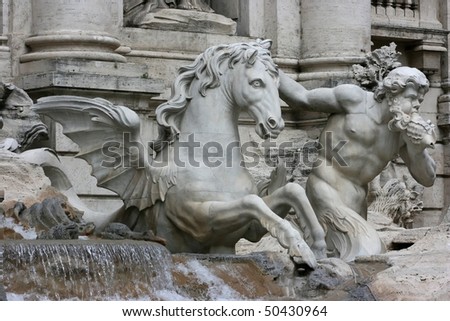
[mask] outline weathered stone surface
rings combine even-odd
[[[173,9],[162,9],[155,12],[148,13],[139,23],[139,27],[144,28],[166,30],[171,30],[195,32],[203,32],[215,34],[221,34],[234,35],[236,32],[236,23],[232,20],[223,16],[211,13]]]
[[[386,254],[392,267],[377,274],[374,279],[369,285],[369,287],[376,300],[415,300],[419,301],[430,300],[450,300],[450,245],[450,224],[445,224],[430,229],[426,231],[420,229],[420,233],[425,232],[423,237],[410,247],[406,249],[398,251],[392,251]],[[415,239],[421,237],[413,229],[411,239]]]
[[[402,244],[409,245],[408,247],[413,244],[417,242],[423,238],[429,233],[431,229],[429,228],[418,228],[416,229],[406,230],[402,231],[395,236],[392,240],[392,243],[395,244],[401,245]]]
[[[97,234],[100,238],[106,239],[117,240],[124,240],[126,239],[133,240],[150,241],[159,243],[165,246],[166,242],[165,240],[154,235],[152,231],[139,232],[135,232],[131,230],[128,226],[122,223],[113,223],[106,225],[102,232]]]
[[[350,266],[342,260],[335,258],[320,260],[318,268],[313,271],[308,275],[307,282],[309,288],[313,289],[332,290],[337,288],[338,286],[354,277],[354,272]]]
[[[450,276],[450,225],[446,223],[436,227],[429,228],[407,229],[387,225],[383,229],[379,224],[377,228],[381,238],[390,250],[385,254],[368,257],[357,257],[355,262],[348,264],[336,259],[321,260],[316,270],[291,279],[288,286],[290,293],[298,298],[318,300],[413,300],[417,301],[430,300],[449,300]],[[238,243],[237,250],[241,253],[248,253],[254,250],[277,253],[278,260],[287,266],[288,255],[267,236],[256,245],[242,241]],[[376,223],[380,221],[375,218]]]
[[[48,239],[63,240],[78,239],[79,235],[79,230],[78,225],[73,222],[67,222],[63,223],[60,223],[51,227],[50,229],[42,231],[38,234],[38,239]]]
[[[39,89],[51,87],[72,88],[94,90],[103,90],[152,93],[158,94],[162,89],[158,80],[148,79],[144,77],[139,78],[124,76],[120,76],[104,75],[92,73],[73,73],[75,72],[66,73],[56,71],[58,72],[49,72],[38,74],[23,75],[21,85],[25,89]]]
[[[50,180],[46,177],[41,167],[29,163],[20,158],[20,156],[14,153],[1,149],[0,150],[0,174],[2,179],[0,181],[0,190],[4,191],[4,204],[11,200],[15,201],[21,201],[28,205],[32,205],[38,198],[40,194],[44,192],[47,188],[51,186]]]

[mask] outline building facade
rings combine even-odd
[[[432,86],[421,108],[421,114],[435,123],[439,141],[432,153],[437,165],[437,178],[433,187],[425,189],[423,193],[423,211],[415,220],[415,226],[429,226],[438,224],[445,218],[450,201],[450,148],[450,89],[448,41],[450,17],[450,0],[211,0],[204,3],[216,12],[174,9],[175,1],[91,0],[1,0],[2,33],[0,37],[0,71],[3,82],[12,82],[25,90],[34,100],[45,96],[65,94],[104,98],[135,110],[145,120],[142,134],[150,140],[157,134],[154,118],[154,109],[169,97],[171,84],[179,67],[191,63],[200,52],[213,45],[253,40],[257,38],[273,39],[272,51],[275,61],[281,69],[308,88],[329,87],[353,81],[352,65],[363,63],[367,53],[395,41],[402,64],[418,68],[426,74]],[[73,158],[77,151],[77,146],[61,134],[61,127],[46,120],[53,134],[47,145],[56,149],[68,170],[77,191],[87,204],[97,209],[113,209],[121,204],[111,192],[96,187],[88,166],[80,160]],[[316,140],[326,120],[327,115],[308,112],[295,116],[285,104],[283,110],[287,129],[278,139],[298,144]],[[242,139],[253,142],[257,149],[261,142],[254,132],[252,122],[246,115],[241,115]],[[266,152],[259,150],[262,160],[253,170],[257,179],[269,175],[271,167]],[[296,163],[289,173],[302,183],[308,174],[308,165]]]

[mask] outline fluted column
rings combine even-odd
[[[300,67],[301,69],[300,80],[323,80],[328,79],[343,80],[351,78],[351,66],[356,63],[362,62],[365,54],[370,51],[371,35],[371,0],[301,0],[301,18],[302,34]]]
[[[26,45],[31,48],[31,52],[21,56],[21,63],[35,60],[57,58],[79,58],[91,60],[112,61],[124,62],[126,58],[114,52],[121,44],[113,35],[117,31],[122,20],[122,0],[32,0],[32,36],[26,39]]]

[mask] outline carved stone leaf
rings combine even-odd
[[[372,91],[376,88],[377,84],[393,69],[401,66],[401,64],[398,60],[401,53],[396,51],[396,44],[392,42],[389,46],[382,46],[381,48],[377,49],[366,55],[366,62],[362,65],[353,65],[353,71],[355,80],[359,83],[361,87],[365,88]]]

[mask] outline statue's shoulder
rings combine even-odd
[[[356,112],[362,108],[364,108],[365,103],[368,97],[367,96],[368,92],[364,90],[358,86],[351,84],[344,84],[334,87],[335,96],[340,105],[344,107],[348,112]]]

